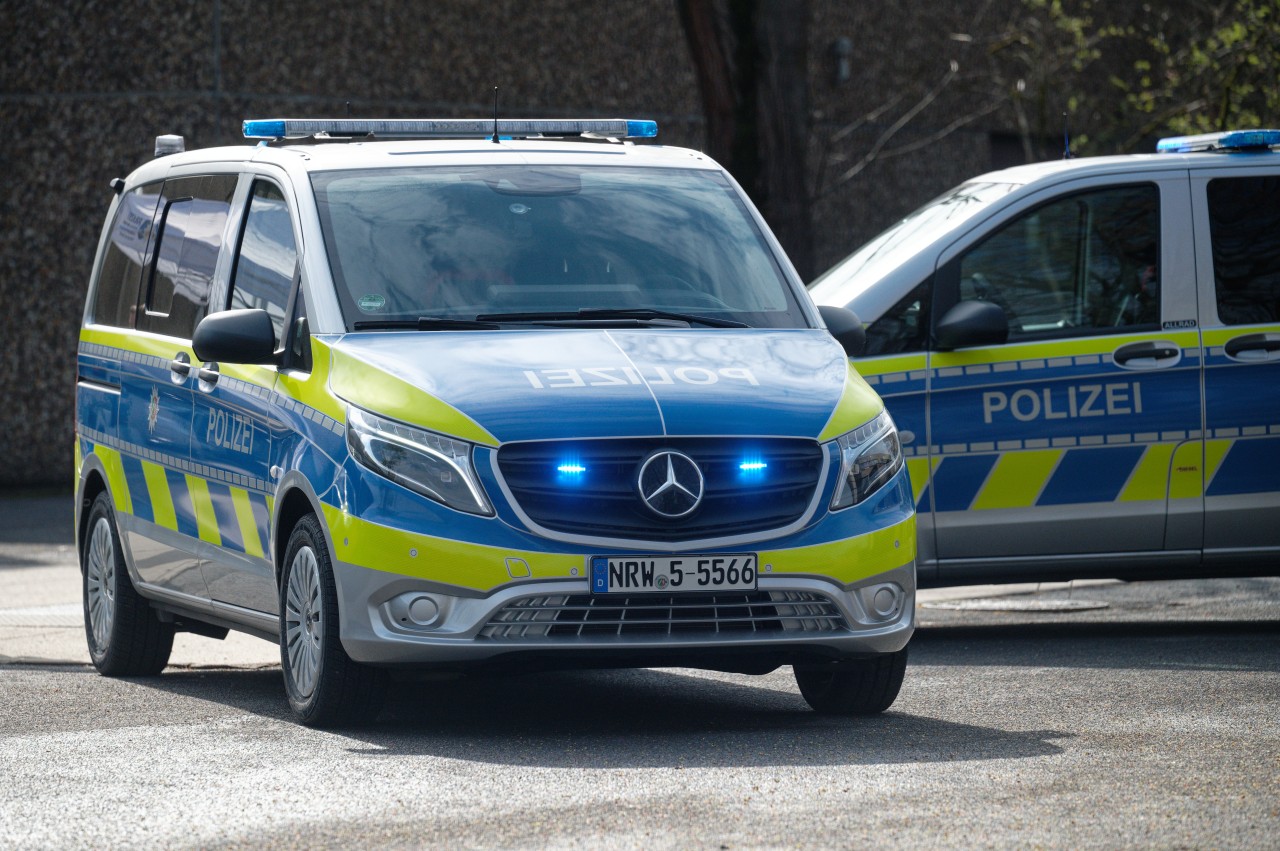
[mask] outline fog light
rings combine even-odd
[[[438,617],[439,607],[433,599],[424,596],[414,599],[409,606],[408,613],[411,620],[419,625],[427,625],[431,623]]]
[[[435,596],[421,592],[408,592],[396,596],[383,605],[386,615],[399,627],[411,629],[425,629],[438,626],[442,620],[442,601]]]
[[[877,614],[883,617],[887,617],[895,613],[898,607],[898,596],[893,590],[888,587],[882,587],[875,594],[873,600],[873,608]]]
[[[874,621],[885,621],[898,617],[901,613],[905,599],[905,592],[899,584],[890,582],[868,586],[858,590],[867,616]]]

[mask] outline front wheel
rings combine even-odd
[[[898,695],[904,678],[908,652],[904,646],[900,651],[868,659],[849,661],[823,666],[796,666],[793,672],[802,695],[813,710],[821,714],[870,715],[881,713],[891,706]]]
[[[380,710],[386,687],[386,675],[384,671],[360,664],[350,659],[340,642],[337,596],[332,566],[319,524],[314,516],[306,516],[296,525],[288,541],[281,585],[281,660],[286,690],[291,707],[304,725],[326,727],[373,721]]]
[[[138,594],[129,577],[109,495],[103,491],[92,503],[81,546],[83,606],[86,635],[91,660],[99,672],[108,676],[148,676],[160,673],[167,664],[171,653],[175,630],[173,625],[161,622],[147,601]]]

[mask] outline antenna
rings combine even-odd
[[[1064,133],[1063,131],[1064,142],[1063,159],[1070,159],[1075,158],[1070,146],[1069,133],[1069,112],[1064,110],[1063,114],[1064,124]]]
[[[496,144],[499,144],[498,119],[498,88],[496,85],[493,90],[494,103],[493,116],[493,133],[491,141]]]

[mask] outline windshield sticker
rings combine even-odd
[[[366,294],[361,297],[357,303],[360,310],[367,313],[378,312],[385,306],[385,299],[382,295],[376,294]]]

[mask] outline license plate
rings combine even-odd
[[[649,556],[645,555],[610,557],[596,556],[591,558],[593,593],[698,592],[733,590],[755,590],[757,586],[757,554],[718,554],[712,555]]]

